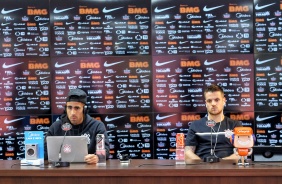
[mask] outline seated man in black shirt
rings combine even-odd
[[[189,128],[185,144],[185,161],[187,164],[201,161],[203,159],[204,161],[211,157],[212,158],[219,159],[238,160],[238,156],[236,156],[233,152],[234,147],[230,141],[226,136],[226,134],[230,135],[235,127],[242,126],[241,122],[233,120],[229,118],[224,116],[223,111],[226,101],[223,90],[220,86],[215,85],[211,85],[207,87],[204,93],[207,111],[207,117],[202,118],[199,120],[192,122]],[[213,125],[210,126],[206,123],[211,121]],[[212,146],[211,143],[211,137],[212,139]],[[212,160],[206,162],[212,162]]]

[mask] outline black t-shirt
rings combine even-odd
[[[230,141],[230,139],[225,136],[225,131],[229,129],[229,130],[233,131],[234,127],[242,126],[241,122],[233,120],[227,117],[226,116],[222,122],[218,122],[215,126],[211,128],[206,125],[207,120],[207,116],[199,120],[192,122],[189,128],[185,143],[186,146],[196,146],[195,154],[199,156],[202,159],[207,157],[211,155],[211,149],[213,149],[216,157],[223,158],[233,154],[233,149],[234,147]],[[211,136],[212,138],[212,146],[211,143]]]

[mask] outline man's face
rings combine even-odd
[[[219,91],[215,91],[217,92],[207,92],[205,95],[207,111],[212,115],[217,115],[222,113],[225,103],[225,98],[221,92]]]
[[[68,118],[73,125],[78,125],[82,123],[83,121],[84,115],[83,110],[84,104],[80,102],[67,102],[66,107],[67,114]]]

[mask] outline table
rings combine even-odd
[[[155,160],[149,159],[145,160],[139,159],[132,159],[130,164],[123,164],[118,161],[120,160],[108,160],[106,166],[89,165],[82,163],[72,164],[68,167],[55,168],[47,165],[43,168],[34,166],[21,166],[19,160],[0,160],[0,183],[8,184],[13,183],[31,184],[34,183],[38,184],[53,183],[67,184],[74,183],[99,183],[106,184],[110,183],[127,184],[149,184],[153,183],[162,184],[180,184],[184,183],[199,184],[211,183],[222,184],[238,184],[242,183],[251,184],[270,184],[281,183],[282,179],[282,163],[275,162],[269,163],[254,163],[248,167],[240,167],[229,162],[209,163],[203,163],[192,165],[175,165],[175,160]]]

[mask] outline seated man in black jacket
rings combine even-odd
[[[98,156],[95,154],[96,150],[96,134],[104,134],[105,140],[106,158],[110,157],[109,156],[109,143],[105,126],[102,122],[94,119],[87,113],[87,105],[86,107],[87,99],[87,94],[83,90],[79,89],[70,90],[66,99],[66,109],[64,113],[51,125],[46,135],[45,140],[44,148],[45,152],[45,160],[48,157],[47,152],[46,136],[64,136],[66,132],[62,129],[62,125],[66,123],[70,123],[72,128],[67,132],[66,136],[84,136],[88,137],[88,155],[85,156],[85,162],[91,164],[96,164],[99,160]]]

